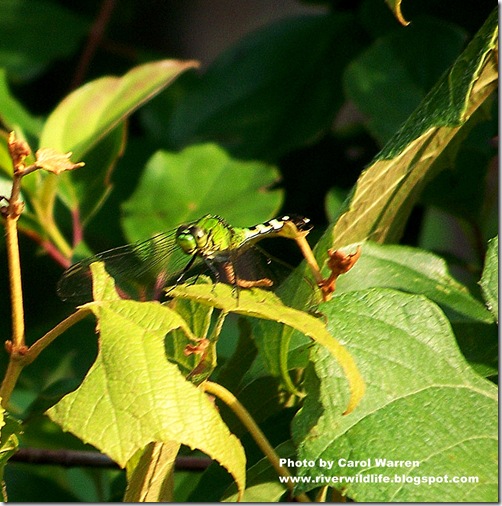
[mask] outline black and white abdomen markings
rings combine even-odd
[[[308,226],[310,219],[305,217],[297,216],[292,216],[286,215],[280,218],[275,218],[266,222],[253,226],[248,228],[251,236],[256,237],[254,236],[264,235],[268,234],[272,232],[278,232],[285,226],[286,222],[292,222],[298,229],[300,231],[304,230]]]

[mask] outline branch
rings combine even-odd
[[[53,338],[46,338],[36,347],[28,348],[25,343],[25,327],[21,272],[18,237],[18,221],[24,209],[24,204],[21,198],[21,182],[23,177],[39,169],[45,170],[56,174],[81,167],[83,163],[72,163],[69,159],[72,153],[62,154],[49,148],[38,150],[35,157],[35,163],[28,165],[24,163],[31,154],[31,149],[25,141],[16,139],[15,133],[11,131],[8,141],[8,147],[13,166],[13,177],[10,197],[0,197],[0,202],[6,201],[8,205],[3,205],[0,210],[5,222],[10,291],[11,295],[12,335],[11,339],[5,342],[6,349],[9,354],[9,362],[0,389],[1,405],[5,407],[9,400],[18,378],[24,366],[28,364]],[[60,326],[54,329],[56,337]],[[63,326],[63,331],[67,328]]]
[[[63,467],[119,468],[118,464],[104,454],[94,451],[56,450],[33,448],[20,448],[10,459],[11,461],[34,464],[55,465]],[[211,459],[203,457],[181,456],[177,456],[175,463],[176,470],[203,471],[212,463]]]
[[[75,89],[81,85],[91,61],[103,38],[107,26],[116,3],[116,0],[104,0],[102,4],[99,12],[91,28],[86,46],[82,54],[73,78],[71,86],[71,89]]]

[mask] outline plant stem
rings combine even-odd
[[[25,329],[22,284],[17,224],[24,208],[24,204],[21,199],[21,182],[23,177],[41,168],[55,174],[81,167],[82,163],[74,164],[69,161],[70,153],[63,155],[48,149],[36,151],[36,162],[26,166],[25,161],[31,154],[31,149],[25,141],[16,139],[15,132],[11,132],[8,141],[8,147],[13,166],[13,173],[11,194],[9,198],[0,197],[0,201],[6,200],[7,205],[1,207],[1,213],[5,221],[10,291],[11,295],[12,338],[5,343],[9,356],[9,361],[5,375],[0,388],[1,405],[5,407],[9,400],[18,378],[24,366],[30,363],[51,342],[66,329],[82,318],[88,313],[88,309],[80,310],[62,322],[28,349],[25,343]],[[47,228],[64,246],[59,248],[64,254],[66,242],[55,225],[51,217],[46,224]],[[71,248],[67,245],[68,251],[68,258],[71,253]]]
[[[7,405],[23,367],[23,365],[19,359],[19,356],[11,353],[9,361],[5,375],[0,388],[1,405],[5,408]]]
[[[24,355],[24,363],[25,365],[29,364],[37,358],[39,354],[61,334],[91,313],[91,309],[85,306],[83,306],[75,312],[62,321],[38,340],[28,349]]]
[[[42,224],[45,232],[52,242],[54,246],[60,253],[65,260],[68,264],[72,254],[72,248],[62,234],[57,226],[54,222],[52,215],[48,214],[46,209],[43,209],[40,204],[35,201],[31,203],[31,204],[40,224]],[[47,209],[53,209],[53,204],[49,205],[46,204]]]
[[[23,299],[21,279],[21,274],[17,228],[17,222],[19,215],[9,213],[6,217],[6,243],[8,260],[12,315],[12,342],[14,348],[20,348],[26,345],[24,338],[25,333],[24,316]]]
[[[279,476],[280,475],[287,478],[291,478],[291,475],[286,467],[280,465],[278,456],[274,449],[268,441],[263,433],[247,410],[229,390],[214,382],[207,381],[201,385],[205,392],[214,395],[226,404],[232,410],[242,423],[248,430],[261,450],[269,460]],[[302,493],[294,497],[301,502],[311,502],[306,494]],[[288,479],[285,483],[288,489],[293,493],[294,483]]]
[[[69,328],[85,317],[90,313],[90,309],[86,308],[81,308],[64,320],[38,340],[27,350],[25,345],[21,348],[17,348],[11,343],[10,357],[6,372],[0,388],[1,403],[4,408],[7,404],[16,384],[18,378],[23,368],[35,360],[40,353],[57,337]]]

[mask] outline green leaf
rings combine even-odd
[[[17,80],[33,78],[42,71],[45,67],[54,62],[75,53],[84,37],[88,32],[89,22],[80,16],[56,3],[43,0],[2,0],[2,14],[0,18],[0,38],[2,45],[0,52],[0,67],[6,68],[10,77]]]
[[[108,76],[97,79],[79,88],[66,97],[49,116],[45,124],[40,141],[40,147],[50,147],[62,152],[72,151],[75,161],[84,158],[86,153],[138,108],[167,86],[181,73],[197,65],[192,61],[161,60],[137,66],[121,77]],[[85,110],[85,118],[81,115]]]
[[[368,119],[368,127],[374,137],[383,145],[391,137],[419,104],[426,94],[460,53],[465,43],[466,33],[456,26],[430,18],[417,19],[405,30],[400,28],[380,38],[349,64],[344,76],[344,84],[347,94]],[[389,97],[385,100],[379,100],[375,97]]]
[[[172,502],[174,499],[173,495],[174,481],[173,473],[174,471],[175,459],[178,453],[180,447],[179,443],[172,442],[170,443],[150,443],[140,454],[135,465],[130,468],[128,463],[128,485],[124,498],[124,502]],[[131,459],[136,460],[136,456]]]
[[[262,162],[241,161],[230,158],[224,150],[213,144],[191,146],[178,153],[159,151],[149,160],[136,191],[123,206],[125,216],[123,220],[124,230],[129,241],[134,242],[173,228],[181,223],[192,221],[208,213],[219,214],[235,226],[248,226],[262,221],[278,211],[283,192],[265,190],[276,181],[279,176],[275,168]]]
[[[485,260],[485,263],[480,283],[488,308],[492,313],[498,323],[498,236],[488,241],[488,248]]]
[[[341,90],[341,75],[344,67],[362,46],[353,16],[345,14],[306,16],[281,20],[245,37],[217,59],[200,79],[191,81],[182,92],[174,97],[168,96],[148,112],[147,121],[154,135],[160,136],[171,146],[178,148],[194,143],[212,141],[225,146],[235,157],[275,159],[295,148],[309,143],[329,128],[344,99]]]
[[[496,387],[473,372],[459,351],[447,320],[435,304],[423,297],[384,289],[370,289],[365,291],[346,293],[319,307],[328,321],[328,331],[343,341],[354,355],[369,386],[359,408],[343,418],[332,401],[348,394],[341,369],[323,348],[313,348],[315,372],[306,379],[307,398],[293,425],[293,436],[299,448],[298,459],[316,460],[316,467],[300,468],[300,474],[311,476],[312,483],[297,486],[303,491],[321,485],[313,481],[320,476],[342,478],[360,476],[359,482],[339,482],[333,485],[353,500],[360,502],[429,502],[439,499],[450,502],[497,501],[498,453],[497,435],[498,415]],[[439,480],[432,484],[406,485],[393,481],[396,474],[410,480],[433,477]],[[417,461],[412,467],[378,467],[377,459]],[[444,475],[479,478],[477,483],[438,482]],[[371,475],[390,476],[390,482],[365,483],[361,477]],[[341,459],[369,462],[357,467],[347,467]],[[320,466],[320,459],[333,464],[332,470]]]
[[[435,163],[444,165],[444,169],[431,181],[427,185],[420,199],[422,204],[428,206],[430,214],[432,208],[440,209],[486,231],[487,219],[492,208],[496,206],[497,197],[494,185],[490,179],[495,178],[494,161],[497,156],[497,147],[486,140],[497,137],[498,131],[498,116],[497,101],[490,99],[478,109],[464,129],[465,133],[458,135],[442,153]]]
[[[100,345],[98,357],[79,388],[66,396],[47,412],[51,419],[86,442],[91,443],[122,466],[139,450],[152,442],[177,442],[202,451],[217,461],[230,472],[242,491],[245,480],[245,457],[239,441],[231,434],[208,397],[184,378],[177,367],[166,359],[164,341],[168,333],[177,328],[184,328],[189,333],[184,320],[172,310],[155,302],[143,303],[127,300],[111,300],[110,283],[101,264],[95,264],[101,267],[95,269],[96,295],[103,294],[102,300],[86,305],[96,315],[100,336]]]
[[[0,436],[0,479],[1,495],[4,502],[8,500],[7,493],[4,481],[5,466],[10,458],[18,449],[19,444],[18,435],[20,435],[22,431],[20,422],[19,422],[6,414],[4,409],[0,407],[0,425],[1,429]]]
[[[282,323],[299,331],[327,349],[335,357],[342,367],[349,385],[350,397],[345,405],[345,411],[349,412],[356,407],[364,393],[364,383],[352,358],[334,336],[328,332],[323,322],[307,313],[283,305],[280,299],[272,293],[257,289],[240,290],[238,298],[235,297],[230,286],[219,283],[214,285],[209,284],[185,285],[178,286],[170,291],[170,295],[195,301],[215,307],[224,311]]]
[[[264,502],[269,503],[280,502],[281,497],[287,492],[287,487],[279,481],[276,470],[272,466],[269,459],[263,458],[248,469],[246,488],[241,501],[248,503],[260,503]],[[274,449],[280,458],[296,460],[295,455],[295,448],[291,441],[287,441]],[[224,494],[222,502],[236,502],[238,499],[238,494],[235,486],[231,485]]]
[[[83,176],[66,173],[65,178],[57,179],[50,175],[38,186],[36,197],[39,220],[47,227],[52,226],[56,193],[61,183],[61,198],[73,215],[85,221],[94,213],[110,191],[109,173],[121,151],[124,132],[123,121],[142,105],[167,86],[182,72],[197,65],[191,61],[162,60],[137,66],[121,77],[102,77],[79,88],[66,97],[51,114],[44,125],[40,141],[40,148],[51,148],[61,152],[73,152],[73,161],[81,161],[92,150],[96,148],[91,157],[91,166],[80,170],[95,169],[91,174]],[[59,247],[65,256],[69,256],[68,247],[60,243]],[[82,207],[81,217],[77,211],[81,203]],[[85,110],[85,118],[81,113]]]
[[[446,262],[440,257],[426,251],[405,246],[389,245],[383,245],[367,242],[362,245],[362,254],[356,265],[347,273],[340,277],[337,283],[337,295],[346,292],[360,290],[372,287],[389,287],[412,293],[422,294],[437,303],[450,313],[454,313],[486,323],[492,323],[493,319],[482,303],[473,297],[464,285],[455,280],[449,272]]]
[[[58,196],[67,208],[74,213],[78,211],[80,222],[84,225],[88,222],[106,199],[112,189],[111,176],[116,163],[124,148],[126,129],[125,123],[121,123],[111,132],[87,153],[85,167],[70,173],[63,173],[58,178]]]
[[[0,68],[0,117],[3,124],[10,130],[16,130],[20,138],[20,133],[28,134],[36,138],[40,135],[43,123],[40,119],[34,117],[12,96],[8,87],[6,73],[5,69]]]
[[[390,9],[392,10],[396,18],[401,24],[405,26],[409,24],[409,21],[406,20],[403,15],[401,11],[401,0],[385,0]]]
[[[496,50],[498,31],[497,9],[493,13],[450,70],[438,83],[366,170],[361,174],[353,191],[350,200],[333,229],[326,236],[319,246],[323,251],[329,247],[339,248],[345,245],[369,239],[380,242],[395,242],[400,236],[410,212],[428,178],[433,176],[434,161],[448,145],[469,118],[496,88],[498,76],[496,58]]]

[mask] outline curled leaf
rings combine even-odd
[[[410,24],[410,22],[405,19],[402,13],[401,8],[401,0],[386,0],[386,2],[390,8],[393,12],[396,19],[402,24],[400,25],[406,26]]]
[[[53,173],[57,175],[65,171],[73,170],[83,166],[84,162],[73,163],[69,160],[73,152],[69,152],[65,154],[59,152],[51,148],[44,148],[38,150],[36,153],[36,165],[37,167]]]

